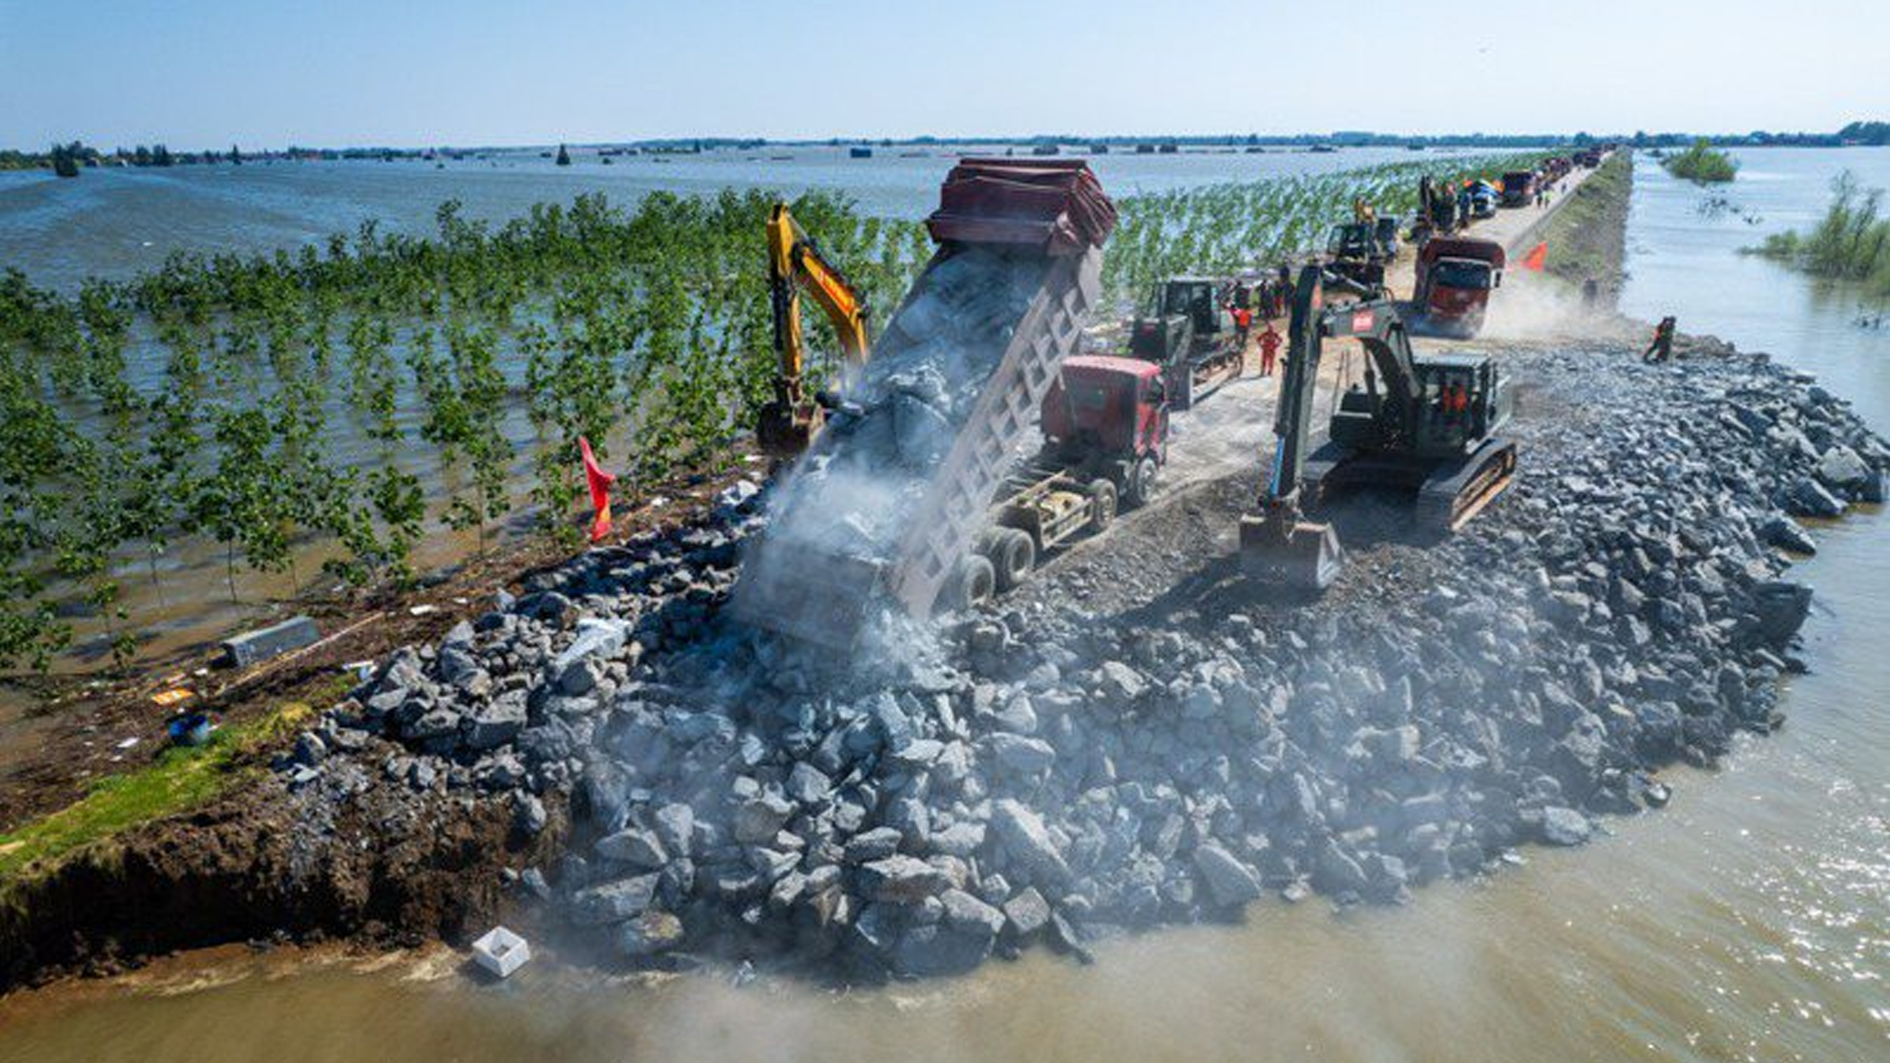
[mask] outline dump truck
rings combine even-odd
[[[1025,581],[1046,554],[1081,535],[1105,530],[1120,512],[1144,505],[1154,492],[1158,471],[1167,461],[1169,411],[1162,367],[1140,359],[1080,354],[1067,358],[1039,410],[1043,445],[1034,457],[1016,464],[1002,480],[988,508],[990,523],[940,594],[940,604],[952,608],[976,605]]]
[[[1537,174],[1532,171],[1514,171],[1503,174],[1501,181],[1501,193],[1500,206],[1511,208],[1529,206],[1533,201],[1537,186]]]
[[[873,358],[828,412],[825,429],[771,492],[769,528],[747,548],[731,611],[741,622],[831,647],[852,648],[871,619],[888,609],[928,619],[977,562],[980,540],[995,522],[992,504],[1020,456],[1020,446],[1100,293],[1101,247],[1116,224],[1116,209],[1082,159],[961,159],[942,185],[939,208],[925,221],[936,250],[875,342]]]
[[[1487,354],[1416,354],[1394,303],[1314,265],[1302,270],[1296,287],[1286,360],[1274,427],[1277,443],[1257,512],[1243,517],[1239,529],[1242,566],[1261,581],[1313,592],[1324,591],[1339,573],[1344,556],[1334,527],[1306,516],[1335,490],[1356,486],[1411,491],[1415,524],[1439,535],[1462,527],[1510,485],[1516,465],[1516,444],[1497,434],[1513,413],[1512,384]],[[1324,443],[1312,451],[1314,403],[1324,344],[1329,339],[1356,339],[1368,354],[1364,384],[1344,391],[1329,422]],[[1327,288],[1367,297],[1364,301],[1328,301]]]
[[[1412,304],[1416,322],[1428,333],[1459,338],[1473,338],[1481,328],[1492,292],[1500,286],[1507,255],[1499,242],[1481,239],[1436,237],[1426,242],[1418,254]]]
[[[1130,325],[1129,354],[1162,366],[1174,409],[1185,410],[1239,376],[1245,353],[1226,307],[1233,299],[1233,284],[1208,278],[1183,276],[1168,279],[1157,289],[1148,313],[1135,318]]]

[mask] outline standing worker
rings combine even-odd
[[[1292,290],[1292,280],[1289,266],[1283,263],[1277,268],[1277,282],[1274,292],[1275,299],[1272,317],[1284,317],[1288,299]]]
[[[1282,341],[1280,334],[1276,332],[1269,321],[1259,338],[1259,343],[1261,350],[1261,377],[1273,375],[1276,363],[1278,349]]]
[[[1238,347],[1244,356],[1249,336],[1253,315],[1252,310],[1245,306],[1238,305],[1230,302],[1226,307],[1233,320]]]
[[[1676,327],[1676,318],[1670,315],[1664,317],[1656,327],[1652,341],[1643,353],[1642,360],[1651,363],[1666,362],[1671,359],[1673,338]]]

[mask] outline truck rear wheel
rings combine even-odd
[[[945,598],[950,609],[962,609],[975,607],[989,601],[996,592],[996,578],[994,566],[987,558],[979,554],[969,554],[963,558],[946,589]]]
[[[996,591],[1006,592],[1026,581],[1034,569],[1036,552],[1034,540],[1028,532],[1013,527],[995,531],[988,549],[988,555],[994,570]]]
[[[1106,479],[1097,479],[1089,484],[1085,489],[1090,501],[1090,527],[1093,532],[1101,532],[1112,524],[1118,513],[1118,494],[1114,483]]]
[[[1153,494],[1158,466],[1153,455],[1145,455],[1133,464],[1128,471],[1122,495],[1122,501],[1126,508],[1135,509],[1145,504]]]

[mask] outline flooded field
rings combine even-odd
[[[869,215],[918,219],[935,207],[938,183],[959,153],[1004,153],[1002,145],[879,148],[871,159],[851,159],[844,148],[817,146],[772,147],[761,151],[716,150],[698,155],[616,156],[608,167],[591,151],[574,151],[572,166],[560,168],[531,151],[509,151],[451,161],[252,162],[243,166],[88,171],[84,180],[63,184],[45,172],[0,173],[0,265],[20,267],[35,284],[70,290],[89,274],[121,279],[160,265],[171,251],[246,252],[298,247],[374,219],[392,231],[431,234],[438,203],[457,197],[469,218],[501,221],[523,214],[536,202],[568,202],[580,194],[599,193],[627,208],[653,190],[710,195],[724,188],[764,188],[792,195],[811,190],[844,190]],[[1270,177],[1321,174],[1376,164],[1481,152],[1363,148],[1326,153],[1271,147],[1253,155],[1237,149],[1194,150],[1170,155],[1111,154],[1091,157],[1093,167],[1112,194],[1127,195]]]

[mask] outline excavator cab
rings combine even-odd
[[[1443,458],[1464,454],[1506,423],[1514,407],[1510,381],[1499,374],[1489,356],[1477,354],[1419,356],[1413,360],[1419,383],[1417,429],[1414,448],[1419,455]]]
[[[1217,282],[1211,279],[1190,277],[1176,277],[1166,281],[1160,294],[1158,310],[1159,316],[1182,315],[1188,319],[1194,336],[1206,339],[1218,336],[1222,331],[1222,312]]]
[[[1386,265],[1391,253],[1384,241],[1379,219],[1359,220],[1334,226],[1329,235],[1327,251],[1329,261],[1326,268],[1375,293],[1382,291],[1386,270]],[[1388,218],[1392,230],[1395,235],[1397,221]]]

